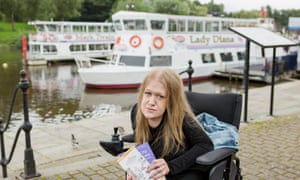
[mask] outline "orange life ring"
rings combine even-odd
[[[159,49],[163,48],[164,44],[164,41],[162,37],[160,36],[156,36],[154,37],[152,42],[154,47],[158,49]]]
[[[130,39],[129,42],[132,47],[137,48],[139,45],[140,47],[141,42],[142,42],[141,38],[137,35],[133,35]]]

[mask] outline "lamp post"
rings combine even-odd
[[[131,2],[127,4],[126,5],[127,10],[133,10],[135,8],[135,4]]]

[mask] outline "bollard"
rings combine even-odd
[[[189,67],[185,70],[179,73],[180,75],[184,73],[188,73],[188,89],[191,93],[192,89],[192,74],[194,73],[194,69],[192,67],[192,60],[189,60],[188,65],[189,63]]]
[[[32,126],[29,120],[28,106],[27,95],[27,89],[29,88],[29,84],[25,77],[26,75],[25,71],[23,69],[20,73],[21,77],[20,81],[16,88],[15,89],[11,103],[9,114],[7,121],[5,126],[4,127],[1,121],[0,128],[0,133],[1,155],[1,159],[0,163],[2,167],[3,178],[7,177],[7,166],[10,162],[16,146],[17,141],[21,131],[22,129],[25,133],[25,140],[26,146],[24,152],[24,172],[21,173],[20,176],[25,179],[28,179],[41,176],[41,174],[36,172],[35,163],[33,152],[31,145],[31,141],[30,132],[32,128]],[[15,100],[15,99],[18,89],[22,89],[23,99],[24,123],[20,126],[15,137],[14,142],[12,146],[12,148],[8,158],[6,158],[5,148],[4,137],[4,133],[8,128]]]

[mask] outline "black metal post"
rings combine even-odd
[[[189,63],[189,67],[185,70],[179,73],[180,75],[184,73],[188,73],[188,89],[191,93],[192,89],[192,74],[194,73],[194,69],[192,67],[192,60],[189,60],[188,65]]]
[[[244,101],[245,99],[244,108],[244,122],[247,122],[247,118],[248,104],[248,91],[249,87],[248,89],[249,79],[249,69],[250,53],[250,42],[247,38],[246,45],[246,54],[244,69],[244,75],[243,82],[245,94]]]
[[[22,129],[23,129],[25,133],[25,137],[26,147],[24,151],[24,172],[21,173],[21,177],[25,178],[26,179],[40,176],[40,174],[36,172],[35,163],[33,152],[31,145],[31,141],[30,132],[32,128],[32,125],[29,120],[28,106],[27,97],[27,90],[29,87],[29,83],[25,77],[27,75],[23,69],[20,73],[21,74],[20,87],[22,91],[23,96],[23,100],[24,120],[24,124],[22,125]]]
[[[27,179],[37,177],[41,175],[35,171],[35,164],[34,160],[33,151],[31,147],[30,132],[32,128],[32,126],[29,120],[28,112],[27,95],[27,89],[29,88],[29,84],[25,77],[26,75],[25,71],[23,69],[20,73],[21,77],[19,84],[17,86],[14,91],[13,97],[11,103],[9,114],[5,125],[4,127],[1,120],[0,129],[0,134],[1,154],[1,158],[0,163],[2,167],[3,178],[7,178],[7,166],[10,162],[16,146],[18,138],[22,129],[23,130],[25,131],[25,136],[26,146],[25,150],[24,167],[24,173],[20,173],[22,178]],[[17,132],[8,158],[6,158],[5,146],[4,139],[4,133],[8,128],[11,116],[12,115],[15,98],[17,94],[19,88],[21,88],[23,93],[23,100],[24,120],[24,124],[19,127]]]
[[[7,170],[6,155],[4,144],[4,133],[3,129],[4,129],[2,124],[2,120],[1,118],[0,125],[0,130],[1,128],[0,133],[1,153],[1,159],[2,171],[3,177],[7,177]]]
[[[273,50],[273,59],[272,63],[273,61],[272,66],[272,78],[271,87],[270,102],[270,116],[274,115],[273,114],[273,104],[274,92],[275,76],[276,59],[276,47],[274,47]]]

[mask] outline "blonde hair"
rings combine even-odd
[[[141,111],[141,104],[143,96],[143,92],[150,81],[158,81],[165,87],[167,92],[166,105],[165,120],[160,139],[161,138],[163,142],[162,158],[166,155],[171,152],[177,152],[184,147],[184,135],[182,130],[183,120],[186,113],[188,113],[191,117],[195,117],[194,116],[188,103],[184,91],[184,86],[182,81],[179,75],[174,71],[168,68],[156,68],[148,73],[143,82],[140,89],[138,100],[138,109],[136,117],[136,122],[135,141],[139,144],[146,142],[151,138],[149,125],[147,120]]]

